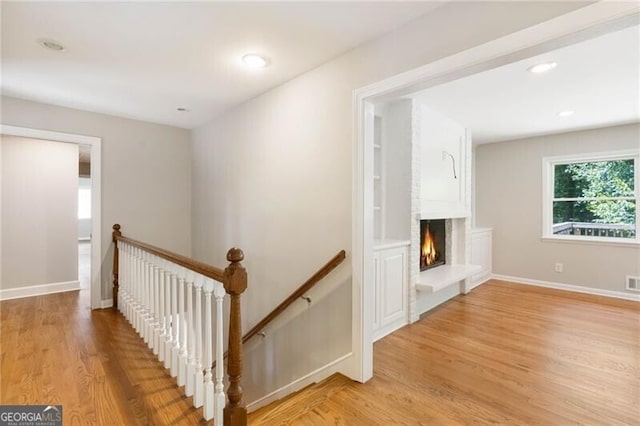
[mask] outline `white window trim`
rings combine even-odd
[[[640,150],[625,150],[547,157],[542,158],[542,181],[543,185],[542,196],[542,241],[599,244],[625,246],[636,246],[640,244]],[[553,208],[554,166],[560,164],[583,162],[607,161],[634,158],[634,185],[636,204],[636,239],[561,235],[554,235],[552,230],[553,220]]]

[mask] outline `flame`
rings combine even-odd
[[[422,261],[423,265],[428,266],[432,265],[436,261],[438,254],[436,250],[434,240],[427,224],[424,237],[424,242],[422,248]]]

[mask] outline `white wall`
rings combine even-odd
[[[640,247],[622,247],[609,245],[542,241],[542,157],[640,148],[640,125],[635,124],[538,137],[509,142],[481,145],[475,148],[476,180],[476,224],[493,228],[493,272],[497,274],[623,292],[625,291],[625,274],[640,275]],[[556,261],[564,264],[564,271],[560,273],[553,272]]]
[[[511,33],[585,5],[574,2],[514,2],[470,3],[450,3],[382,38],[366,44],[288,82],[218,117],[208,124],[193,131],[193,254],[202,260],[219,264],[228,248],[235,245],[244,249],[249,276],[249,287],[243,300],[243,323],[245,328],[254,324],[322,264],[340,249],[347,249],[347,260],[340,270],[324,280],[317,291],[329,291],[350,276],[352,145],[353,113],[352,94],[354,89]],[[350,312],[326,313],[344,318],[344,323],[333,330],[337,341],[345,341],[351,330]],[[303,356],[312,357],[319,352],[312,341]],[[313,364],[320,367],[332,359],[316,357]],[[314,327],[326,327],[321,322]]]
[[[0,170],[2,175],[1,223],[2,231],[2,247],[0,289],[5,289],[78,281],[77,233],[78,145],[6,136],[1,136],[0,141],[3,156]]]
[[[190,148],[188,130],[55,106],[7,97],[1,97],[2,124],[98,137],[102,138],[102,251],[102,299],[111,299],[111,232],[113,223],[120,223],[124,234],[188,256],[191,250],[191,201]]]

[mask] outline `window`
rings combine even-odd
[[[544,188],[543,236],[549,238],[575,240],[586,240],[606,242],[640,242],[638,227],[639,220],[638,207],[639,180],[638,175],[639,155],[637,151],[622,152],[584,156],[543,158]]]

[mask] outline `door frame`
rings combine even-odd
[[[636,2],[616,2],[603,0],[484,44],[366,86],[353,90],[352,184],[352,362],[346,374],[363,383],[373,377],[373,283],[372,279],[373,245],[373,120],[374,102],[393,99],[450,81],[550,51],[619,29],[637,24],[640,7]]]
[[[6,125],[0,124],[0,134],[35,139],[39,139],[57,142],[87,145],[91,146],[91,225],[91,276],[90,291],[91,309],[104,308],[102,299],[101,284],[101,142],[101,138],[97,137],[65,133]]]

